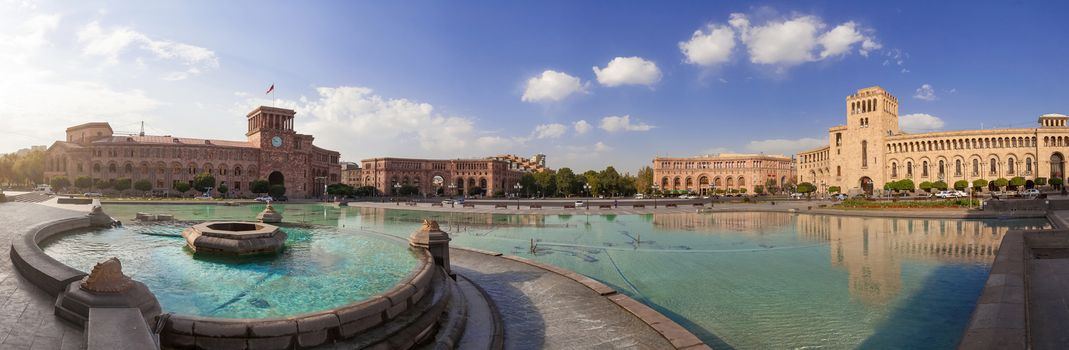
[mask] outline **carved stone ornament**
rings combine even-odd
[[[84,290],[95,293],[120,293],[125,291],[132,287],[133,283],[131,279],[123,274],[121,263],[115,256],[95,265],[91,273],[82,280],[80,287]]]
[[[423,219],[423,224],[421,230],[425,232],[430,232],[441,231],[441,230],[437,221],[433,220],[429,220],[425,219],[424,221]]]

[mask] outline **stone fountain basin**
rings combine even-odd
[[[278,253],[284,246],[287,235],[276,226],[257,222],[228,221],[224,222],[205,222],[183,230],[182,235],[185,239],[188,247],[196,254],[213,254],[243,256]]]

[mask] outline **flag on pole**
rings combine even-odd
[[[265,93],[266,94],[270,94],[275,88],[273,83],[267,90]]]

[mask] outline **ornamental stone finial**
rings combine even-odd
[[[132,287],[133,283],[131,279],[123,274],[121,263],[115,256],[95,265],[90,274],[83,278],[80,287],[84,290],[93,293],[120,293],[125,291]]]
[[[439,224],[434,220],[424,220],[421,228],[413,232],[409,237],[409,242],[412,247],[427,249],[436,264],[444,269],[447,275],[455,278],[451,271],[449,256],[449,242],[451,239],[447,233],[441,230]]]
[[[441,230],[437,221],[433,220],[429,220],[425,219],[424,221],[423,219],[423,225],[421,229],[422,231],[426,232],[441,231]]]
[[[263,211],[256,216],[258,220],[263,223],[281,223],[283,218],[281,214],[274,210],[273,206],[269,202]]]

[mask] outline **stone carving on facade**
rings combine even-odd
[[[120,293],[125,291],[132,287],[133,283],[131,279],[123,274],[121,263],[115,256],[95,265],[90,274],[83,278],[81,285],[81,289],[94,293]]]

